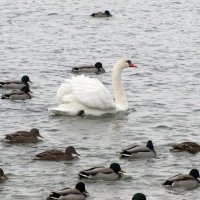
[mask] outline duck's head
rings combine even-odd
[[[132,200],[146,200],[146,196],[142,193],[137,193],[133,196]]]
[[[95,67],[99,70],[103,68],[102,65],[102,63],[100,62],[96,62],[95,65]]]
[[[4,176],[5,175],[3,170],[4,169],[0,168],[0,176]]]
[[[68,154],[75,154],[79,156],[81,155],[79,154],[78,154],[73,146],[69,146],[65,149],[65,153]]]
[[[28,76],[26,75],[24,75],[23,77],[22,75],[21,82],[26,83],[31,82]]]
[[[86,195],[89,193],[86,191],[85,184],[82,182],[80,182],[76,184],[75,188],[81,192],[81,193]]]
[[[112,163],[110,166],[111,169],[116,173],[125,173],[125,171],[123,171],[118,163]]]
[[[43,138],[43,136],[41,136],[38,129],[36,128],[34,128],[30,130],[30,133],[31,135]]]
[[[195,179],[199,178],[199,171],[196,169],[192,169],[189,174],[190,175],[194,177]]]
[[[111,16],[110,12],[107,10],[104,12],[107,16]]]
[[[146,147],[150,148],[148,149],[154,150],[154,146],[152,141],[150,139],[147,143]]]

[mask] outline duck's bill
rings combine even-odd
[[[76,152],[75,154],[78,156],[82,156],[80,154]]]
[[[39,135],[37,136],[42,138],[44,137],[39,134]]]
[[[120,173],[125,173],[127,172],[121,169],[119,172]]]

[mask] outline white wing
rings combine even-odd
[[[89,108],[99,109],[102,110],[111,109],[115,109],[116,107],[115,103],[112,98],[112,97],[109,92],[105,87],[99,80],[92,78],[87,77],[83,75],[79,75],[81,76],[72,77],[71,79],[66,79],[65,83],[61,85],[57,92],[57,98],[60,102],[64,104],[69,103],[76,103],[80,104]]]

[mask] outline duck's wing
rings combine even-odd
[[[91,175],[95,175],[104,171],[105,171],[106,168],[104,167],[95,167],[85,170],[79,172],[79,176],[83,177],[87,177]]]
[[[64,155],[64,152],[62,152],[58,150],[47,150],[49,151],[45,151],[40,153],[35,156],[39,157],[43,157],[48,155],[49,156],[53,156]]]
[[[173,145],[171,151],[176,151],[174,152],[179,151],[187,151],[191,153],[196,153],[200,151],[200,145],[194,142],[181,142],[183,143]]]
[[[143,146],[145,147],[141,146],[135,145],[122,151],[121,154],[129,154],[141,152],[151,152],[151,150],[147,147]]]
[[[61,85],[57,92],[57,96],[58,100],[62,103],[71,103],[75,102],[83,105],[89,108],[100,109],[100,110],[115,109],[115,102],[114,102],[110,93],[100,81],[96,79],[87,77],[83,75],[81,75],[76,77],[72,77],[72,79],[67,79],[65,83]]]
[[[5,137],[5,139],[10,139],[20,137],[29,137],[30,136],[30,132],[26,131],[16,131],[16,132],[9,134],[8,133]]]

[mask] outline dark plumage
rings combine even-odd
[[[146,196],[142,193],[137,193],[133,196],[132,200],[146,200]]]
[[[74,147],[72,146],[70,146],[65,149],[65,152],[64,152],[57,150],[51,150],[45,151],[36,155],[33,159],[36,160],[43,160],[60,161],[69,160],[73,160],[73,154],[79,155],[76,151]]]
[[[100,12],[92,13],[91,16],[94,17],[111,17],[112,16],[108,10],[104,11],[106,12]]]
[[[5,182],[8,178],[4,173],[3,169],[1,167],[0,169],[0,183],[1,183]]]
[[[155,152],[153,144],[151,140],[149,140],[146,145],[147,146],[143,146],[135,145],[129,148],[123,150],[120,154],[121,154],[121,158],[155,158],[156,156],[156,152]]]
[[[20,89],[24,86],[29,86],[29,84],[27,83],[31,82],[28,76],[27,75],[23,75],[25,76],[22,76],[21,81],[1,81],[0,83],[0,87],[7,89]]]
[[[72,70],[73,73],[94,73],[98,74],[106,72],[105,71],[103,67],[101,62],[96,62],[95,65],[87,65],[78,67],[74,67]]]
[[[35,143],[41,141],[37,138],[39,137],[43,138],[42,137],[40,134],[38,129],[34,128],[29,131],[17,131],[13,133],[9,134],[6,135],[4,140],[3,141],[11,143]]]
[[[108,181],[113,181],[118,179],[123,175],[121,174],[125,172],[123,171],[118,163],[112,163],[109,168],[101,167],[96,167],[85,170],[79,172],[79,174],[78,174],[80,178],[86,178],[96,180],[100,179]]]
[[[80,183],[77,183],[74,189],[72,188],[64,188],[60,190],[53,192],[47,197],[47,200],[62,200],[60,199],[65,200],[84,200],[87,196],[88,192],[86,191],[85,184],[82,182],[78,182]]]
[[[198,186],[199,184],[199,179],[198,181],[199,175],[199,171],[196,169],[192,169],[189,174],[184,175],[180,174],[179,174],[167,179],[163,184],[163,186],[179,187],[183,187],[187,189],[192,189]]]
[[[1,99],[5,99],[18,100],[22,100],[31,99],[31,96],[29,92],[30,92],[29,87],[30,86],[25,85],[27,86],[23,86],[20,90],[17,89],[12,91],[12,92],[4,94],[1,96]]]
[[[176,144],[172,146],[174,148],[170,149],[170,151],[177,152],[181,152],[186,151],[190,153],[195,154],[199,152],[200,152],[200,145],[194,142],[181,142],[183,143]]]

